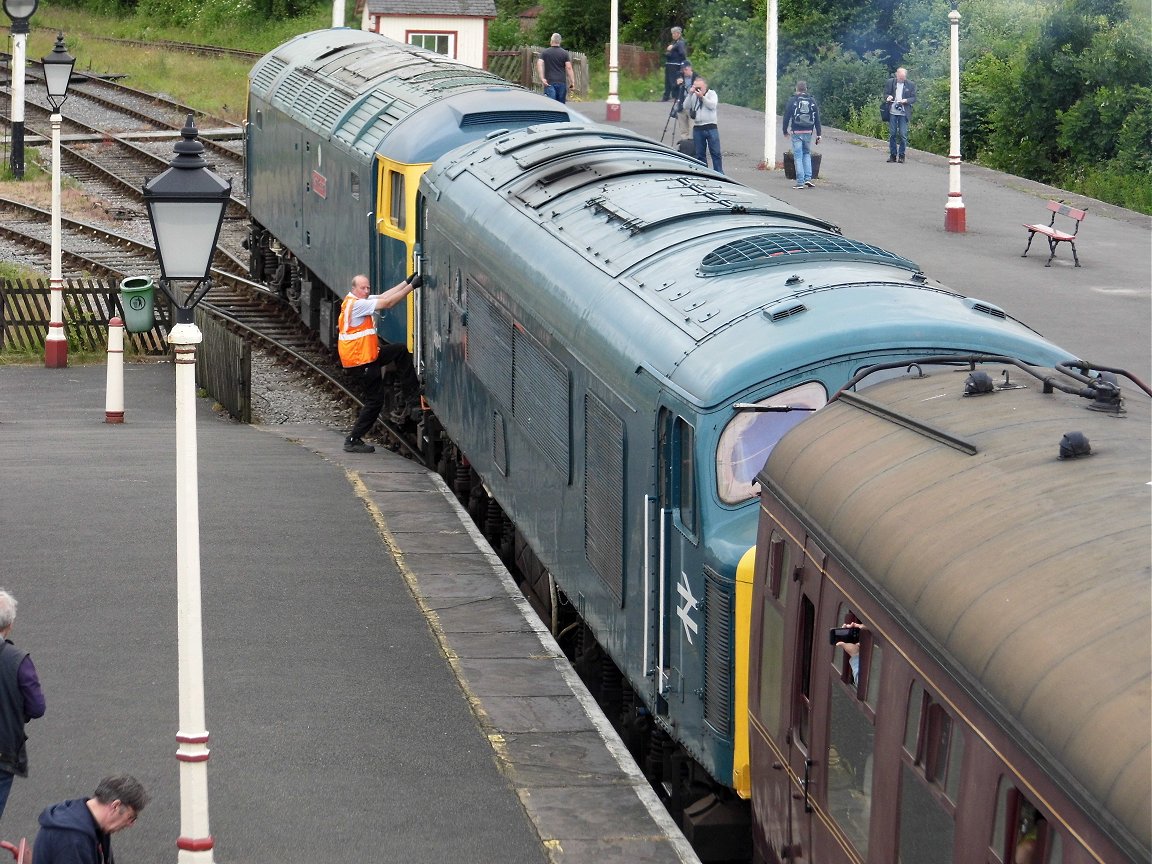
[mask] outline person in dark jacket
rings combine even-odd
[[[787,104],[783,116],[783,135],[791,138],[795,171],[795,189],[813,188],[812,176],[812,145],[820,142],[822,131],[818,105],[813,97],[808,93],[806,81],[797,81],[795,93]]]
[[[36,864],[114,864],[111,846],[111,835],[132,825],[147,803],[148,797],[142,785],[133,776],[121,775],[102,779],[92,797],[67,800],[47,807],[39,816],[40,829],[36,837],[33,850]]]
[[[904,163],[908,139],[908,131],[912,107],[916,100],[916,84],[907,78],[907,70],[901,67],[886,84],[884,97],[890,112],[889,127],[889,163]]]
[[[686,44],[682,36],[682,28],[678,27],[671,28],[672,42],[667,45],[666,49],[665,72],[665,86],[662,101],[666,102],[676,98],[676,80],[679,76],[683,65],[687,60],[687,53]]]
[[[36,670],[28,653],[17,648],[8,638],[14,623],[16,612],[16,599],[8,592],[0,588],[0,665],[0,817],[4,812],[15,774],[26,778],[28,771],[25,725],[31,719],[42,717],[45,712],[45,701]]]

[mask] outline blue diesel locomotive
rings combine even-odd
[[[837,228],[636,134],[587,122],[557,105],[471,70],[461,92],[433,88],[438,61],[448,82],[462,81],[460,65],[370,34],[334,31],[299,37],[260,62],[253,72],[248,156],[255,253],[263,275],[293,266],[301,271],[301,315],[330,338],[332,293],[361,270],[385,286],[417,267],[426,279],[404,316],[382,322],[382,333],[411,345],[428,407],[419,433],[440,464],[472,479],[472,494],[496,505],[526,582],[559,634],[578,613],[582,629],[623,673],[621,727],[643,732],[690,839],[738,836],[729,828],[748,819],[747,675],[758,472],[776,441],[866,366],[928,356],[1010,355],[1044,367],[1074,359],[996,307],[931,284],[912,261],[841,236]],[[425,88],[418,109],[391,109],[417,78]],[[370,178],[363,201],[353,195],[352,174]],[[393,171],[405,179],[402,194],[390,183]],[[355,99],[341,82],[360,82]]]

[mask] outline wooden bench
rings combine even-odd
[[[1059,243],[1066,242],[1071,246],[1076,267],[1080,267],[1075,244],[1079,228],[1082,221],[1086,216],[1086,211],[1073,208],[1063,202],[1048,200],[1047,209],[1053,213],[1048,225],[1036,224],[1023,224],[1029,233],[1028,245],[1021,257],[1025,257],[1036,234],[1044,235],[1049,245],[1050,255],[1045,266],[1049,267]],[[1070,234],[1059,230],[1054,227],[1057,215],[1064,216],[1075,221],[1074,232]]]

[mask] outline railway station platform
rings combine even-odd
[[[1127,369],[1148,382],[1152,372],[1152,217],[1033,181],[970,164],[961,166],[961,191],[966,213],[966,232],[952,234],[944,229],[950,169],[945,157],[909,148],[905,164],[887,164],[888,143],[827,126],[816,150],[823,156],[815,189],[795,190],[782,169],[760,170],[766,151],[780,164],[791,142],[781,134],[778,117],[768,124],[766,138],[765,113],[727,104],[721,89],[718,124],[725,174],[839,226],[846,237],[880,246],[915,261],[934,284],[995,304],[1083,359]],[[1062,244],[1051,266],[1046,268],[1047,244],[1036,240],[1027,257],[1022,257],[1028,237],[1023,223],[1048,222],[1047,200],[1064,200],[1089,213],[1079,229],[1077,248],[1082,267],[1075,269],[1068,244]],[[675,147],[675,121],[668,123],[671,102],[624,102],[618,125]],[[605,123],[605,102],[569,103],[592,121]],[[781,92],[790,92],[794,82],[780,79]]]
[[[345,454],[339,433],[319,426],[249,427],[219,418],[203,398],[197,401],[201,549],[210,822],[218,864],[305,862],[499,864],[692,862],[696,859],[551,639],[438,477],[397,456]],[[173,861],[179,824],[175,507],[174,372],[168,362],[126,366],[124,425],[104,423],[104,366],[0,367],[0,583],[20,602],[12,640],[33,655],[46,694],[47,716],[29,723],[30,778],[16,780],[0,829],[0,840],[34,839],[39,811],[53,802],[90,795],[102,776],[124,772],[138,776],[153,798],[136,825],[113,838],[118,861]]]

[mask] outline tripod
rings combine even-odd
[[[678,94],[677,98],[673,99],[671,108],[663,131],[660,139],[660,143],[664,143],[664,138],[669,128],[683,109],[683,100],[684,98],[683,85],[678,86]]]

